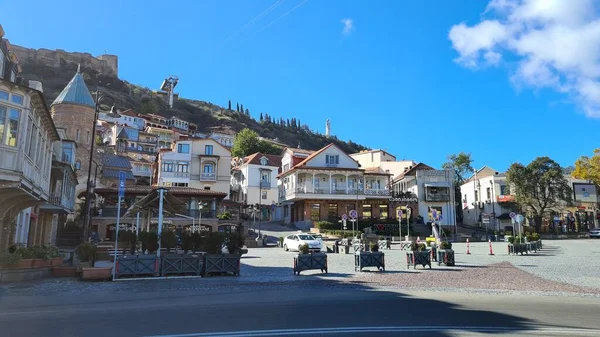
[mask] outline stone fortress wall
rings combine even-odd
[[[68,63],[73,63],[80,64],[84,67],[88,67],[100,73],[107,75],[113,75],[118,77],[118,56],[105,54],[94,57],[89,53],[69,52],[59,49],[55,50],[26,48],[12,44],[11,49],[16,55],[18,59],[22,62],[28,59],[34,59],[38,62],[54,67],[59,67],[62,60]]]

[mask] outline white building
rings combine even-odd
[[[173,150],[161,150],[158,155],[157,162],[157,172],[158,174],[155,181],[157,185],[171,187],[171,186],[184,187],[190,186],[190,170],[192,159],[192,141],[179,141],[176,142]]]
[[[172,117],[166,121],[167,125],[167,126],[181,130],[186,131],[190,130],[189,129],[189,124],[188,122],[183,120],[176,117]]]
[[[112,116],[114,114],[107,112],[99,112],[98,116],[98,120],[107,122],[115,124],[122,126],[127,126],[134,127],[139,130],[143,130],[146,125],[146,120],[136,114],[130,109],[118,113],[120,117]]]
[[[423,222],[427,223],[432,221],[430,210],[434,209],[443,216],[440,225],[447,226],[455,226],[456,220],[454,194],[454,172],[450,170],[437,170],[423,163],[419,163],[394,179],[392,183],[392,189],[395,194],[399,195],[408,193],[418,199],[417,209],[419,216],[423,218]]]
[[[281,156],[259,153],[255,153],[243,158],[234,158],[231,176],[231,184],[232,200],[245,205],[252,205],[259,204],[261,211],[261,218],[273,218],[273,212],[277,209],[278,197],[277,176],[281,167]]]
[[[506,182],[506,177],[504,173],[500,173],[489,167],[485,166],[472,175],[461,187],[461,202],[463,210],[463,223],[469,225],[475,225],[480,224],[484,227],[486,226],[481,221],[485,218],[489,218],[489,228],[496,230],[503,230],[505,226],[512,226],[509,215],[512,210],[509,208],[507,203],[514,202],[515,198],[511,193],[509,185]]]
[[[377,149],[379,150],[367,150],[352,154],[349,155],[360,164],[362,168],[373,168],[377,167],[385,172],[390,173],[393,177],[397,177],[418,164],[411,160],[404,160],[398,161],[396,157],[383,150]]]

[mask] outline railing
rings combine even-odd
[[[269,181],[262,180],[260,183],[260,187],[266,189],[270,189],[271,187],[271,182]]]
[[[108,207],[110,208],[103,208],[99,210],[94,213],[94,217],[111,218],[116,218],[117,214],[117,208]],[[180,214],[192,217],[195,219],[199,219],[200,211],[197,209],[189,209]],[[202,210],[202,219],[212,219],[216,218],[216,211],[210,210]],[[164,213],[165,218],[182,218],[175,215],[170,215],[172,214]],[[121,217],[126,213],[127,209],[123,208],[121,210]]]
[[[348,188],[348,191],[344,188],[334,187],[330,189],[329,187],[319,187],[298,187],[294,189],[288,189],[280,190],[280,194],[282,197],[284,193],[287,195],[298,193],[301,194],[333,194],[350,195],[363,194],[363,189],[356,189]]]
[[[234,183],[230,185],[232,191],[240,191],[241,187],[241,185],[237,183]]]
[[[62,195],[57,193],[52,193],[49,198],[48,202],[51,204],[58,206],[61,206],[61,203]]]
[[[106,217],[110,218],[111,217],[117,217],[117,213],[118,209],[116,208],[108,207],[110,208],[103,208],[98,210],[94,216],[99,217]],[[123,216],[126,213],[127,209],[125,208],[121,208],[121,214],[119,215]]]
[[[186,172],[163,172],[160,174],[164,177],[175,178],[189,178],[190,174]]]
[[[202,173],[201,172],[199,181],[216,181],[216,174],[214,173]]]
[[[207,211],[206,210],[202,210],[202,218],[205,219],[212,219],[216,218],[216,211],[211,210]],[[183,214],[194,218],[195,219],[199,219],[200,214],[200,210],[196,209],[192,209],[188,210],[184,213]]]
[[[430,202],[446,202],[450,201],[450,195],[446,193],[440,194],[434,194],[426,193],[425,197],[425,201]]]
[[[152,173],[151,171],[137,170],[132,170],[132,174],[135,176],[151,177]]]

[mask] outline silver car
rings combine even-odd
[[[594,228],[590,230],[589,235],[590,238],[600,238],[600,228]]]

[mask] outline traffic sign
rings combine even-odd
[[[357,217],[357,211],[355,210],[351,210],[349,213],[349,214],[352,219],[356,219]]]
[[[511,212],[509,215],[509,216],[511,219],[515,218],[517,214],[515,212]]]
[[[399,215],[397,216],[401,218],[403,216],[403,212],[400,208],[400,210],[398,210],[397,214]]]
[[[438,217],[438,221],[442,221],[443,219],[442,215],[440,214]]]
[[[554,222],[560,222],[560,218],[557,216],[556,216],[553,218]]]
[[[519,214],[515,217],[515,220],[520,224],[524,221],[524,219],[523,215]]]
[[[433,218],[437,220],[438,215],[437,210],[433,209],[432,212],[432,214]]]
[[[482,220],[483,223],[485,224],[489,224],[490,222],[490,218],[488,217],[484,217]]]
[[[123,171],[119,171],[119,192],[118,196],[120,197],[124,197],[125,187],[126,177],[126,173]]]
[[[407,217],[411,218],[410,217],[412,212],[412,209],[409,207],[406,208]]]
[[[347,220],[347,215],[345,214],[342,215],[342,220],[345,221]]]

